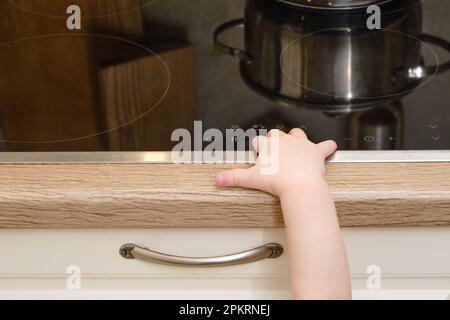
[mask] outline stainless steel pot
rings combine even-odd
[[[296,105],[326,108],[351,108],[363,107],[401,96],[426,83],[435,74],[450,69],[450,63],[440,65],[437,61],[433,66],[425,67],[421,56],[422,48],[426,46],[430,52],[434,52],[428,43],[432,43],[450,51],[450,44],[442,39],[422,34],[422,9],[421,2],[416,0],[393,0],[380,5],[382,12],[382,30],[370,30],[366,27],[367,13],[362,9],[347,11],[311,10],[301,7],[295,8],[281,4],[279,0],[273,1],[246,0],[245,19],[231,21],[218,27],[214,35],[215,46],[220,52],[239,57],[242,77],[248,85],[257,91],[275,100]],[[245,26],[245,51],[227,45],[221,41],[220,35],[230,29]]]

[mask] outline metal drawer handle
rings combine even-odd
[[[250,250],[235,254],[212,257],[185,257],[166,254],[150,250],[150,249],[133,244],[124,244],[119,251],[121,256],[127,259],[136,259],[156,263],[175,266],[186,267],[219,267],[243,264],[245,264],[269,258],[276,258],[282,255],[283,251],[283,247],[276,243],[270,243]]]

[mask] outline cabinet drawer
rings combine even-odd
[[[215,268],[182,267],[170,266],[138,260],[125,259],[119,255],[119,250],[122,245],[128,243],[134,243],[160,252],[182,256],[218,256],[240,252],[260,246],[267,243],[276,242],[285,247],[285,239],[283,230],[264,230],[260,229],[244,230],[182,230],[101,230],[17,231],[0,231],[0,241],[9,244],[8,263],[0,265],[0,274],[19,274],[52,275],[65,274],[68,266],[75,265],[80,267],[83,275],[88,276],[136,276],[159,277],[163,276],[178,277],[188,276],[243,277],[285,276],[287,272],[287,258],[285,254],[275,259],[265,259],[261,261],[240,265]]]
[[[119,248],[124,244],[132,242],[160,252],[185,256],[216,256],[244,251],[273,241],[285,246],[284,231],[256,229],[248,230],[183,230],[33,230],[29,231],[9,230],[0,231],[0,240],[9,245],[7,262],[0,265],[0,298],[33,297],[61,297],[89,299],[93,297],[110,298],[133,298],[226,299],[230,298],[241,299],[279,299],[291,297],[288,275],[286,253],[275,259],[267,259],[242,265],[213,268],[192,268],[168,266],[137,260],[129,260],[119,256]],[[74,274],[74,266],[80,270],[80,290],[71,288],[66,284]]]
[[[280,298],[290,298],[291,294],[288,272],[288,250],[283,229],[159,229],[155,230],[0,230],[0,240],[7,248],[0,265],[0,297],[9,297],[27,295],[50,295],[88,298],[97,294],[103,297],[136,297],[142,295],[147,298],[259,298],[263,299]],[[368,271],[375,266],[380,272],[380,290],[412,290],[408,296],[420,297],[417,292],[441,297],[450,287],[450,228],[410,228],[405,229],[345,229],[344,234],[350,262],[355,297],[381,297],[383,291],[367,291]],[[119,249],[123,244],[132,243],[164,253],[185,256],[218,256],[240,252],[272,242],[280,243],[285,249],[285,254],[275,259],[268,259],[246,264],[216,268],[178,267],[127,259],[120,256]],[[68,282],[79,275],[80,288],[72,288]],[[385,297],[395,297],[399,295],[391,294]]]

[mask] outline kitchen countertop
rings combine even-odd
[[[172,228],[185,227],[212,228],[283,227],[283,221],[278,199],[257,191],[239,189],[219,189],[213,185],[214,174],[225,168],[240,167],[247,165],[213,164],[125,163],[60,163],[46,163],[0,164],[0,228],[59,228]],[[361,161],[350,163],[337,161],[327,163],[327,178],[335,200],[341,225],[345,227],[364,226],[450,226],[450,162],[388,162],[366,163]]]

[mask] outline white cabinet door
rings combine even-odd
[[[4,250],[0,264],[0,298],[77,298],[190,299],[289,299],[291,295],[287,264],[288,250],[280,257],[242,265],[219,268],[192,268],[167,266],[143,261],[125,259],[119,255],[119,248],[126,243],[134,243],[161,252],[184,256],[217,256],[239,252],[273,242],[286,246],[284,229],[182,229],[172,230],[0,230],[0,239]],[[368,299],[444,299],[448,297],[450,286],[450,228],[438,229],[410,228],[406,229],[345,229],[344,234],[350,261],[355,298]]]
[[[348,229],[343,232],[348,251],[352,276],[352,284],[355,289],[365,289],[374,287],[374,276],[379,275],[379,286],[385,290],[413,290],[450,289],[450,228],[414,228],[394,229]]]

